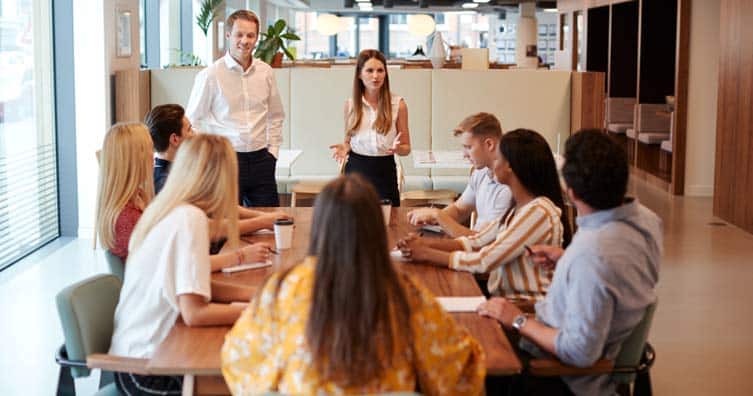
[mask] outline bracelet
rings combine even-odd
[[[236,249],[237,261],[237,265],[239,265],[243,264],[243,260],[244,256],[242,251],[239,248],[237,251]]]

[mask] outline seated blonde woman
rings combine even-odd
[[[152,156],[153,146],[152,139],[145,125],[140,123],[121,123],[113,126],[107,133],[99,156],[100,168],[98,184],[96,229],[101,245],[127,263],[131,235],[144,210],[154,197],[153,168]],[[211,256],[211,271],[218,271],[226,267],[263,258],[268,254],[269,247],[263,244],[255,244],[236,250]],[[214,240],[224,236],[225,230],[220,228],[212,238]]]
[[[210,238],[224,222],[230,246],[238,244],[237,183],[237,169],[236,156],[227,138],[215,135],[201,135],[186,141],[178,151],[175,170],[162,191],[146,209],[134,230],[130,244],[131,253],[125,268],[124,282],[115,314],[110,354],[134,358],[151,358],[179,317],[188,326],[230,325],[239,317],[242,307],[209,302],[215,297],[210,284],[210,274],[214,265],[210,259],[209,250]],[[127,373],[117,373],[115,383],[122,394],[168,394],[176,391],[180,393],[180,378],[143,376]],[[252,259],[257,261],[266,260],[268,247],[264,246]]]
[[[499,144],[499,156],[494,162],[494,174],[497,181],[510,187],[513,199],[511,209],[498,221],[492,222],[475,235],[453,239],[431,239],[410,235],[397,243],[404,255],[414,261],[448,267],[455,270],[489,274],[487,286],[488,293],[527,303],[543,299],[551,282],[551,274],[533,263],[526,251],[527,246],[538,245],[561,246],[570,242],[570,232],[567,221],[563,221],[564,203],[552,152],[544,138],[532,130],[519,129],[503,134]]]
[[[98,238],[102,246],[124,261],[128,258],[128,246],[131,234],[142,213],[154,196],[152,173],[152,140],[146,127],[140,123],[115,124],[107,133],[99,155],[100,167],[98,183],[96,218],[96,229]]]
[[[286,271],[272,276],[226,337],[222,352],[222,372],[232,394],[257,394],[273,391],[289,394],[371,394],[383,392],[412,391],[418,387],[422,393],[430,395],[478,395],[482,392],[485,373],[484,355],[478,343],[441,308],[431,293],[413,279],[396,271],[390,260],[385,229],[376,190],[358,174],[339,177],[327,185],[316,199],[308,258]]]

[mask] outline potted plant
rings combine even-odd
[[[262,33],[256,46],[255,57],[260,59],[274,67],[279,68],[282,64],[282,57],[283,53],[291,60],[295,60],[295,55],[293,55],[286,45],[286,41],[297,41],[301,38],[288,29],[286,21],[282,19],[278,19],[274,24],[269,26],[266,32]]]

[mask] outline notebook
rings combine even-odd
[[[258,263],[251,263],[238,265],[230,267],[223,268],[222,271],[224,273],[231,273],[235,272],[255,269],[267,267],[273,264],[270,262],[260,262]]]
[[[475,296],[471,297],[435,297],[446,312],[475,312],[478,306],[487,300],[484,296]]]

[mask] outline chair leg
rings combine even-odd
[[[114,373],[109,371],[101,371],[100,374],[100,378],[99,387],[100,389],[114,382]]]
[[[71,373],[70,367],[61,366],[59,376],[56,396],[75,396],[75,383]]]
[[[650,378],[649,371],[645,371],[637,374],[634,384],[633,395],[636,396],[652,396],[652,391]]]
[[[616,391],[619,396],[631,396],[631,392],[630,385],[629,383],[618,383]]]

